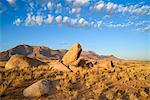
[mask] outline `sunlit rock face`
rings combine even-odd
[[[67,65],[67,66],[76,61],[79,57],[81,53],[82,49],[80,44],[78,43],[77,43],[73,45],[69,50],[63,57],[62,60],[63,64]]]
[[[39,67],[37,66],[42,65],[46,64],[36,59],[30,58],[22,55],[16,54],[17,55],[13,55],[8,61],[5,66],[5,68],[6,70],[11,69],[17,67],[19,67],[21,69],[29,67]]]
[[[23,95],[26,97],[39,97],[43,95],[49,95],[55,93],[56,89],[56,82],[54,81],[49,81],[45,79],[41,79],[43,80],[40,80],[37,82],[28,87],[23,91]]]

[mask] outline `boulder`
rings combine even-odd
[[[67,67],[68,66],[72,63],[76,61],[79,57],[81,53],[82,49],[80,44],[78,43],[77,43],[73,45],[69,50],[63,57],[62,59],[63,65],[64,63]]]
[[[8,61],[5,66],[5,68],[6,70],[11,69],[17,67],[18,67],[22,69],[28,67],[34,67],[32,66],[36,67],[43,64],[44,66],[45,63],[33,58],[26,57],[22,55],[16,54],[17,55],[13,55]]]
[[[33,84],[25,89],[24,88],[23,95],[26,97],[39,97],[43,95],[48,95],[52,94],[56,92],[56,81],[49,81],[45,79],[41,79],[43,80],[40,80],[37,82]]]
[[[57,63],[51,66],[54,66],[51,68],[61,71],[72,71],[68,68],[70,67],[65,66],[63,63],[59,62]]]
[[[73,66],[78,66],[80,62],[81,62],[83,58],[81,58],[83,57],[79,58],[75,61],[69,65],[70,67],[70,65]]]

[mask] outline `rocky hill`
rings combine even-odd
[[[1,52],[0,53],[0,60],[6,61],[10,59],[10,57],[16,54],[18,54],[26,56],[31,58],[35,58],[43,60],[58,59],[58,60],[62,58],[63,56],[68,50],[64,49],[56,50],[51,49],[45,46],[35,46],[23,45],[19,45],[11,49]],[[81,57],[88,59],[101,60],[99,59],[114,60],[120,60],[120,59],[112,55],[109,56],[99,55],[92,51],[82,51],[81,53]]]
[[[12,55],[18,54],[26,56],[31,58],[46,59],[58,59],[62,58],[62,56],[68,51],[66,50],[54,50],[47,48],[49,47],[41,46],[35,46],[23,45],[19,45],[11,49],[1,52],[0,53],[0,60],[4,60],[5,61],[9,60]]]

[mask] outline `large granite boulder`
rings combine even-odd
[[[81,53],[82,49],[80,44],[78,43],[77,43],[73,45],[68,52],[64,55],[62,59],[62,63],[66,65],[67,66],[68,66],[77,60],[78,60],[79,57]]]
[[[32,66],[36,67],[43,64],[44,66],[45,63],[33,58],[30,58],[22,55],[16,54],[17,55],[13,55],[8,61],[5,66],[5,68],[6,70],[11,69],[17,67],[18,67],[22,69],[28,67],[34,67]]]
[[[45,79],[41,79],[43,80],[40,80],[37,82],[33,84],[25,89],[24,88],[23,95],[26,97],[39,97],[43,95],[48,95],[52,94],[56,92],[56,81],[49,81]]]

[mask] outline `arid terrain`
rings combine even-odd
[[[27,100],[34,99],[45,100],[49,99],[58,100],[150,100],[150,61],[123,60],[112,55],[109,56],[99,55],[94,52],[90,51],[84,51],[79,43],[75,43],[69,50],[61,49],[63,50],[53,50],[43,46],[38,46],[20,45],[6,51],[0,53],[0,95],[2,100],[7,100],[11,99],[20,100]]]

